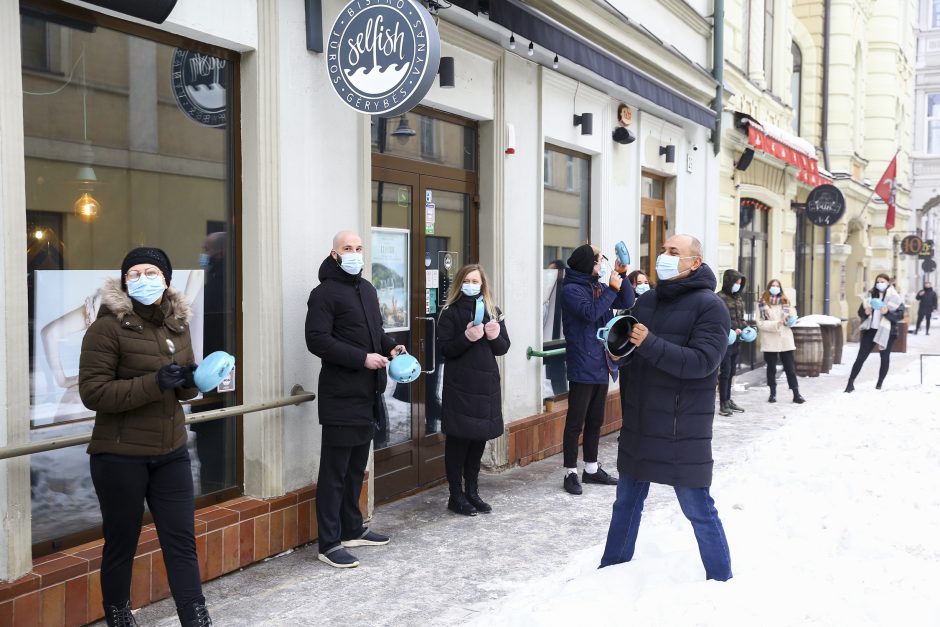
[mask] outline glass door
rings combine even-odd
[[[441,408],[443,374],[446,364],[436,345],[437,321],[446,302],[452,279],[461,266],[469,262],[472,226],[473,182],[373,166],[372,198],[373,252],[373,279],[378,291],[386,330],[416,356],[422,365],[423,375],[414,383],[402,384],[389,380],[383,397],[385,412],[375,442],[375,475],[377,500],[388,500],[444,478]],[[395,241],[407,241],[407,266],[409,274],[402,282],[394,279],[385,264],[377,263],[386,252],[377,253],[376,241]]]

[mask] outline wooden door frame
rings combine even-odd
[[[657,218],[662,218],[662,240],[665,241],[665,233],[668,229],[667,224],[667,215],[665,194],[667,178],[647,171],[641,171],[641,182],[643,177],[659,181],[662,185],[664,199],[656,199],[643,196],[643,191],[641,183],[641,206],[640,217],[642,222],[645,216],[650,216],[650,236],[649,267],[641,269],[654,285],[657,281],[655,266],[655,260],[660,251],[655,247],[658,240]],[[640,229],[642,233],[642,223]]]

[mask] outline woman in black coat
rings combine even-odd
[[[455,278],[446,304],[440,315],[438,333],[440,349],[445,358],[442,404],[442,428],[445,435],[445,467],[450,490],[448,509],[458,514],[473,516],[478,512],[489,513],[492,508],[480,498],[478,491],[478,476],[486,442],[503,434],[500,377],[496,359],[508,351],[510,342],[502,315],[494,305],[485,272],[479,264],[470,264],[460,269]],[[482,319],[476,316],[478,307],[482,308]]]

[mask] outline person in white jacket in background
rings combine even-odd
[[[844,392],[849,393],[854,391],[854,382],[875,344],[879,344],[881,361],[876,389],[880,390],[889,369],[891,348],[898,334],[898,323],[904,318],[903,300],[891,284],[891,278],[885,274],[878,274],[872,289],[864,295],[857,314],[862,320],[860,327],[859,351]]]
[[[805,402],[799,391],[794,359],[795,345],[793,334],[790,325],[797,319],[797,311],[783,292],[780,280],[773,279],[768,282],[767,287],[758,304],[757,324],[759,332],[760,348],[763,353],[767,368],[767,384],[771,391],[767,402],[776,403],[776,368],[778,357],[783,366],[789,386],[793,394],[793,402],[800,404]]]

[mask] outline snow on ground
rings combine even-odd
[[[734,578],[726,583],[706,581],[692,531],[672,495],[672,505],[643,515],[634,561],[597,571],[604,544],[577,553],[563,570],[527,584],[501,600],[481,606],[474,625],[612,625],[651,626],[734,625],[789,626],[940,625],[940,387],[919,386],[919,366],[915,363],[905,373],[892,373],[891,390],[860,389],[853,394],[831,394],[792,413],[785,426],[758,439],[740,452],[738,459],[716,472],[712,493],[729,540]],[[650,492],[670,491],[668,487],[654,485]]]

